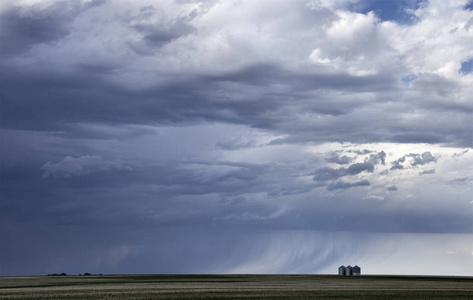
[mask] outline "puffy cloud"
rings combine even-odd
[[[367,162],[365,163],[357,163],[349,166],[348,170],[347,168],[347,173],[350,175],[355,175],[360,173],[364,171],[371,172],[371,174],[374,170],[374,165],[371,163]]]
[[[393,162],[392,163],[392,168],[391,166],[390,170],[400,170],[404,169],[404,165],[402,163],[406,162],[405,161],[405,157],[403,157]]]
[[[437,159],[429,152],[425,152],[420,155],[420,156],[416,154],[411,154],[411,158],[412,156],[414,159],[414,160],[411,164],[414,166],[419,165],[423,165],[432,162],[437,162]]]
[[[317,169],[314,174],[313,180],[330,180],[339,178],[345,176],[356,175],[364,171],[371,172],[371,174],[374,170],[374,164],[367,162],[363,163],[356,163],[351,165],[347,168],[341,168],[337,169],[325,168]]]
[[[345,155],[341,156],[337,154],[339,153],[334,152],[333,151],[328,159],[327,157],[327,161],[329,162],[338,164],[343,165],[348,164],[352,162],[353,158],[349,157]]]
[[[380,164],[385,165],[386,155],[387,154],[383,151],[379,151],[381,152],[374,154],[370,154],[368,161],[369,162],[376,165],[377,164],[382,163]]]
[[[400,158],[392,163],[392,165],[391,170],[402,169],[406,168],[407,167],[406,162],[411,166],[425,165],[425,164],[433,162],[437,162],[437,159],[429,152],[425,152],[421,154],[419,154],[411,153]]]

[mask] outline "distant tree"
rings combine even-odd
[[[84,273],[85,276],[90,276],[92,274],[85,272],[87,273]]]

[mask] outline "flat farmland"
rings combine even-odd
[[[356,277],[342,277],[331,275],[102,275],[98,276],[42,276],[20,277],[0,277],[0,299],[473,299],[473,278],[469,277],[362,276]]]

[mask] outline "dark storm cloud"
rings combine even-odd
[[[359,155],[363,155],[372,153],[373,151],[366,149],[362,150],[350,150],[347,152],[352,152],[357,154]]]
[[[357,163],[350,166],[346,169],[342,168],[334,172],[326,170],[326,173],[331,173],[334,175],[338,175],[342,176],[347,175],[355,175],[363,171],[372,172],[374,171],[374,166],[380,164],[385,165],[386,153],[382,151],[373,154],[372,151],[366,150],[362,151],[356,150],[349,150],[348,153],[355,153],[361,156],[365,156],[367,154],[371,154],[367,157],[365,157],[365,163]],[[345,155],[339,154],[342,151],[333,151],[329,153],[329,157],[325,160],[328,162],[343,165],[351,163],[356,157],[349,157]]]
[[[403,170],[404,168],[405,167],[401,164],[405,162],[405,157],[404,157],[402,158],[401,158],[393,162],[392,163],[392,168],[391,166],[390,170]]]
[[[216,147],[226,150],[234,150],[244,148],[257,146],[256,145],[254,141],[246,140],[245,142],[244,140],[230,139],[222,140],[224,139],[220,140],[216,143]]]
[[[435,171],[435,169],[428,169],[430,170],[426,170],[419,173],[419,175],[433,174],[437,173]]]
[[[225,197],[221,199],[220,200],[219,202],[224,204],[235,205],[239,205],[243,204],[248,201],[248,199],[242,196],[239,196],[235,197]]]
[[[26,72],[6,67],[1,76],[3,85],[8,85],[10,89],[2,91],[2,124],[4,128],[17,129],[56,130],[69,123],[87,122],[100,119],[104,121],[125,117],[116,113],[118,107],[112,103],[111,94],[107,92],[107,86],[102,85],[92,77],[83,76],[69,72],[56,72],[52,71],[40,72],[36,71]],[[121,98],[117,93],[114,102]],[[103,115],[107,119],[102,119]]]
[[[364,180],[353,182],[347,182],[342,180],[338,180],[338,181],[333,182],[328,185],[327,188],[330,191],[340,189],[346,189],[359,186],[370,186],[370,182],[368,180]]]
[[[351,235],[364,231],[393,232],[468,232],[472,225],[470,215],[430,214],[419,219],[419,214],[415,212],[415,203],[403,203],[403,211],[392,211],[378,203],[361,203],[349,195],[329,201],[313,199],[313,207],[303,205],[278,213],[279,208],[275,198],[256,201],[235,193],[267,192],[276,182],[271,183],[271,171],[258,166],[227,163],[223,165],[249,169],[255,167],[262,176],[254,176],[258,171],[245,172],[237,168],[228,174],[213,173],[204,176],[202,167],[211,165],[203,162],[199,168],[178,170],[166,165],[150,168],[135,167],[131,170],[105,169],[85,172],[69,177],[60,176],[41,178],[45,171],[38,166],[18,166],[2,169],[2,200],[0,213],[2,221],[1,239],[8,242],[8,247],[2,249],[2,274],[40,274],[60,272],[75,273],[119,273],[121,269],[131,273],[176,273],[213,272],[228,260],[228,253],[236,253],[230,256],[241,263],[245,263],[253,251],[260,253],[271,242],[264,237],[278,229],[351,231]],[[343,191],[349,188],[369,186],[367,181],[348,182],[340,180],[329,185],[329,191]],[[31,259],[27,249],[32,249],[43,259]],[[275,175],[288,174],[287,170],[281,169]],[[263,230],[260,235],[254,236],[256,228]],[[211,201],[213,193],[220,193]],[[289,182],[287,189],[295,185]]]
[[[98,74],[89,74],[81,70],[61,71],[49,70],[45,72],[25,72],[14,69],[7,70],[2,75],[2,83],[9,86],[8,91],[2,91],[3,102],[2,117],[3,126],[7,128],[36,129],[61,129],[74,123],[85,122],[108,124],[151,124],[171,122],[182,122],[206,119],[214,121],[223,118],[219,110],[224,108],[223,104],[214,103],[205,94],[205,90],[198,85],[198,81],[183,81],[166,87],[139,91],[133,91],[107,82]],[[35,105],[36,109],[32,110]]]
[[[103,124],[95,124],[82,123],[78,124],[64,124],[63,126],[64,132],[58,133],[54,136],[65,138],[99,140],[115,140],[122,141],[132,139],[141,136],[149,136],[155,133],[152,129],[148,127],[127,125],[104,126]]]
[[[15,5],[11,5],[1,13],[0,18],[0,38],[2,41],[0,44],[0,53],[4,56],[17,55],[29,50],[33,46],[39,44],[45,44],[57,41],[68,35],[70,31],[70,24],[79,14],[88,9],[106,2],[103,0],[96,0],[85,3],[75,0],[73,1],[58,1],[45,7],[34,6],[27,8]]]
[[[334,169],[330,168],[326,167],[328,168],[323,168],[317,169],[314,173],[313,181],[314,180],[320,181],[333,180],[347,175],[347,172],[345,168]]]
[[[367,161],[375,165],[380,164],[385,165],[386,155],[387,154],[383,151],[380,152],[375,154],[370,154],[369,158]]]
[[[151,86],[137,90],[130,86],[115,84],[107,78],[122,67],[104,63],[72,66],[69,70],[51,67],[46,70],[38,69],[17,68],[13,63],[4,64],[1,78],[2,84],[10,88],[2,90],[3,105],[1,115],[4,128],[62,130],[67,126],[68,133],[74,123],[123,124],[184,124],[206,121],[233,124],[245,124],[253,127],[287,133],[287,137],[270,142],[274,144],[295,143],[314,141],[332,141],[371,142],[381,138],[397,142],[411,143],[418,142],[445,142],[444,137],[432,138],[435,133],[398,134],[390,136],[383,127],[373,130],[366,130],[378,117],[372,114],[353,117],[353,113],[368,106],[372,100],[353,101],[349,98],[331,99],[331,91],[342,89],[347,92],[359,93],[382,90],[394,79],[389,76],[366,76],[362,77],[339,74],[327,76],[297,73],[272,64],[257,64],[232,72],[213,75],[184,75],[170,78],[165,85]],[[297,114],[287,116],[287,111],[297,109],[316,116],[340,117],[340,122],[314,119],[315,125],[309,126],[302,122]],[[464,129],[454,134],[446,126],[444,136],[448,133],[453,142],[461,143],[469,133]],[[281,83],[285,86],[280,91],[272,87]],[[257,94],[252,93],[257,88]]]
[[[133,190],[138,186],[144,185],[151,188],[147,191],[143,190],[142,194],[148,194],[149,197],[172,197],[188,195],[204,195],[217,193],[224,197],[235,195],[239,196],[248,193],[264,193],[271,196],[281,196],[302,194],[310,191],[320,185],[316,184],[305,184],[297,182],[300,170],[295,170],[287,166],[276,167],[263,164],[251,164],[227,162],[216,162],[190,161],[185,164],[165,163],[146,166],[141,166],[115,160],[109,160],[96,156],[83,156],[81,157],[66,157],[58,162],[47,162],[42,167],[41,181],[36,181],[37,185],[45,184],[64,188],[77,189],[84,187],[99,191],[104,188],[129,188]],[[276,184],[282,174],[288,177],[285,183]]]
[[[67,178],[79,175],[79,176],[97,172],[103,172],[112,171],[115,169],[121,169],[132,170],[132,166],[126,166],[119,162],[109,161],[104,160],[99,156],[82,156],[77,158],[66,156],[62,161],[55,163],[48,162],[42,166],[43,173],[42,178],[47,178],[51,176],[56,177],[63,177]]]
[[[349,166],[349,167],[347,170],[347,174],[351,175],[355,175],[360,173],[364,171],[371,172],[371,174],[374,170],[374,165],[371,163],[367,162],[365,163],[357,163]]]
[[[256,66],[230,76],[225,75],[215,78],[185,77],[166,86],[133,91],[107,82],[102,75],[82,69],[66,71],[50,69],[44,72],[36,70],[23,71],[7,64],[2,75],[2,83],[9,86],[8,90],[3,92],[3,107],[2,112],[3,126],[7,128],[59,129],[68,124],[82,122],[90,122],[124,124],[184,123],[201,120],[220,121],[239,124],[243,123],[263,128],[277,128],[279,120],[264,116],[270,112],[276,112],[285,107],[286,96],[268,90],[263,96],[243,102],[230,96],[222,99],[214,91],[224,87],[226,81],[242,82],[253,86],[259,80],[262,89],[282,80],[294,84],[291,89],[295,90],[316,88],[319,84],[325,88],[335,85],[349,85],[350,80],[354,80],[353,87],[359,87],[358,78],[342,76],[338,84],[337,76],[329,80],[325,77],[302,76],[267,66]],[[322,114],[336,115],[345,113],[346,108],[339,110],[339,103],[332,103],[327,100],[311,99],[311,109]],[[30,110],[36,103],[42,103],[34,110]],[[294,101],[303,101],[297,95]],[[299,82],[307,80],[307,84]]]
[[[62,185],[73,188],[76,187],[85,186],[98,189],[102,187],[117,188],[143,184],[155,187],[156,195],[169,197],[179,195],[199,195],[213,193],[220,193],[233,192],[244,187],[246,192],[265,190],[263,186],[257,186],[265,181],[258,180],[263,173],[257,170],[265,167],[253,166],[246,166],[234,167],[229,171],[222,174],[219,173],[205,172],[205,167],[195,169],[170,165],[165,165],[145,167],[115,166],[119,163],[113,162],[102,162],[102,166],[98,164],[88,165],[86,161],[83,166],[74,168],[68,165],[66,170],[58,169],[53,172],[49,171],[54,164],[48,163],[41,168],[46,169],[42,176],[44,180],[55,181],[53,184]],[[75,173],[70,172],[71,168]],[[111,172],[114,168],[115,172]]]
[[[473,107],[470,102],[459,101],[451,102],[439,100],[448,96],[451,92],[453,90],[462,88],[458,81],[431,74],[415,80],[416,87],[427,92],[428,94],[435,101],[427,101],[424,99],[419,103],[419,107],[428,111],[455,112],[460,118],[463,114],[470,115],[473,111]],[[433,132],[427,136],[427,143],[429,139],[433,139],[440,138],[443,133],[445,128],[439,127],[437,132]],[[415,138],[415,133],[411,132],[406,132],[406,139],[410,137]],[[460,72],[461,68],[457,71]]]
[[[132,49],[138,52],[138,54],[150,55],[154,53],[153,48],[158,48],[162,47],[168,43],[186,35],[190,34],[196,30],[189,22],[195,14],[189,14],[189,16],[182,16],[172,19],[171,20],[152,6],[147,6],[140,9],[139,15],[130,20],[130,26],[142,35],[142,40],[150,49],[145,50],[141,45],[137,44],[132,45]],[[156,17],[157,21],[153,21]]]
[[[276,82],[290,86],[293,90],[299,92],[310,91],[320,89],[334,89],[343,87],[344,90],[353,91],[353,92],[367,90],[381,90],[388,87],[394,79],[390,75],[378,76],[352,76],[348,74],[341,73],[330,75],[313,74],[288,70],[280,66],[266,63],[267,64],[256,64],[243,68],[239,70],[216,76],[208,76],[212,81],[223,82],[236,82],[251,85],[266,86],[270,86]]]
[[[410,154],[408,155],[414,159],[412,163],[411,164],[412,166],[421,165],[422,165],[433,162],[437,162],[437,159],[429,152],[425,152],[420,155],[418,154]]]
[[[344,247],[337,247],[343,243],[333,241],[332,235],[326,233],[294,232],[281,232],[257,229],[247,232],[239,230],[197,226],[189,227],[141,229],[127,226],[103,227],[82,226],[79,230],[71,226],[55,227],[48,223],[38,225],[32,230],[28,227],[29,223],[21,224],[16,223],[14,232],[1,236],[2,240],[7,240],[18,250],[16,254],[9,252],[2,252],[2,266],[9,270],[16,270],[12,275],[40,275],[63,272],[72,275],[85,272],[111,274],[119,274],[123,269],[132,274],[200,274],[205,273],[218,274],[230,272],[229,268],[247,264],[253,259],[263,259],[275,251],[277,256],[272,258],[278,269],[243,270],[235,273],[274,273],[278,271],[289,273],[310,273],[321,269],[334,260],[345,255]],[[337,240],[353,243],[353,251],[359,247],[360,236],[342,234],[343,238]],[[293,244],[300,244],[303,240],[310,241],[311,251],[299,251],[294,249]],[[35,243],[36,256],[29,255],[30,241]],[[325,252],[329,255],[329,259],[320,255]],[[15,235],[26,237],[23,239],[14,238]],[[91,261],[90,257],[97,258]],[[44,259],[38,260],[38,256]]]
[[[464,206],[470,177],[459,165],[472,157],[465,148],[437,153],[438,144],[471,146],[471,107],[467,88],[468,74],[443,75],[443,65],[468,65],[469,58],[447,52],[448,62],[439,53],[423,60],[415,55],[422,40],[421,57],[447,48],[436,43],[440,40],[456,41],[453,36],[418,37],[416,33],[430,31],[378,21],[374,16],[343,11],[344,5],[319,7],[322,2],[262,1],[206,1],[180,0],[138,5],[133,1],[77,1],[0,5],[1,130],[0,275],[15,275],[72,272],[148,273],[236,272],[241,265],[252,266],[276,250],[277,257],[261,264],[271,265],[282,260],[274,272],[315,272],[342,256],[354,255],[345,251],[347,236],[330,244],[331,238],[299,233],[322,231],[349,232],[354,244],[360,244],[354,236],[362,232],[471,233],[472,221]],[[438,161],[440,170],[458,170],[458,174],[439,185],[413,190],[404,182],[414,185],[428,178],[417,175],[428,173],[440,183],[445,179],[427,169]],[[389,168],[418,170],[410,178],[403,172],[387,172]],[[448,201],[450,189],[455,189],[455,201]],[[402,78],[415,78],[408,86],[402,84]],[[428,145],[398,145],[391,143],[424,143]],[[466,43],[468,31],[458,29]],[[448,17],[444,27],[457,19]],[[285,236],[288,230],[300,232]],[[384,5],[368,1],[369,6]],[[397,35],[411,38],[396,40]],[[419,150],[402,150],[408,146]]]
[[[337,179],[344,176],[355,175],[365,171],[372,173],[374,170],[374,164],[367,162],[363,163],[356,163],[351,165],[347,168],[331,169],[333,168],[325,168],[317,169],[314,173],[313,180],[321,181]]]
[[[446,141],[444,136],[437,134],[430,133],[430,134],[415,133],[411,134],[412,133],[408,133],[406,134],[396,135],[392,137],[392,141],[394,142],[405,143],[442,143]]]
[[[331,152],[330,157],[326,159],[329,162],[338,164],[343,165],[351,163],[351,161],[354,159],[345,155],[340,156],[339,154],[335,152]]]
[[[138,174],[132,172],[92,173],[66,178],[52,178],[40,179],[41,173],[29,177],[21,174],[32,174],[28,169],[16,175],[24,178],[20,184],[15,178],[12,169],[5,184],[9,187],[1,190],[6,200],[1,204],[8,209],[2,210],[2,217],[25,221],[48,220],[55,224],[64,224],[70,226],[95,225],[131,225],[136,226],[149,225],[184,226],[192,224],[210,225],[218,223],[241,227],[257,225],[268,229],[287,228],[330,230],[353,230],[351,219],[359,219],[360,215],[365,215],[355,230],[366,231],[374,230],[383,231],[398,230],[390,226],[398,221],[399,217],[406,218],[402,212],[389,212],[381,203],[367,210],[366,205],[357,201],[350,204],[354,197],[349,195],[336,201],[315,200],[313,208],[304,206],[278,213],[279,208],[274,198],[255,201],[242,196],[246,193],[267,191],[266,181],[257,178],[239,175],[233,176],[232,181],[242,179],[242,182],[228,185],[228,181],[217,176],[203,178],[194,172],[184,173],[163,169],[145,174],[141,173],[142,178],[133,178]],[[327,189],[332,191],[371,185],[368,180],[349,182],[340,180],[330,184]],[[463,231],[467,228],[454,222],[440,230],[450,232]],[[389,222],[380,222],[376,216],[381,213],[393,216]],[[431,226],[423,225],[421,231],[435,232],[438,228],[433,221]],[[345,219],[333,224],[331,220],[341,215],[351,216],[349,220]],[[404,230],[415,233],[419,227],[405,225]],[[411,212],[408,218],[418,218],[416,213]],[[201,198],[186,198],[185,195],[191,196],[202,195]],[[458,220],[465,223],[466,218],[458,216]],[[20,190],[23,195],[20,202],[18,198]],[[142,180],[148,176],[148,184]],[[209,185],[209,181],[214,181],[215,185]],[[211,196],[218,192],[221,196]],[[235,194],[238,190],[242,195]]]
[[[398,169],[400,170],[404,169],[409,166],[415,167],[415,166],[428,164],[429,163],[433,163],[437,162],[437,158],[436,158],[429,152],[425,152],[421,154],[413,153],[408,154],[400,158],[393,162],[392,161],[392,166],[390,170],[394,170]],[[407,160],[408,164],[406,166],[405,163]]]

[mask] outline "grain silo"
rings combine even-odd
[[[346,274],[346,270],[345,266],[341,265],[343,266],[341,266],[338,268],[339,276],[345,276]]]
[[[355,265],[352,269],[352,274],[355,276],[360,276],[361,274],[361,268],[359,266]]]
[[[346,269],[345,273],[348,277],[349,276],[353,275],[353,268],[349,265],[344,269]]]

